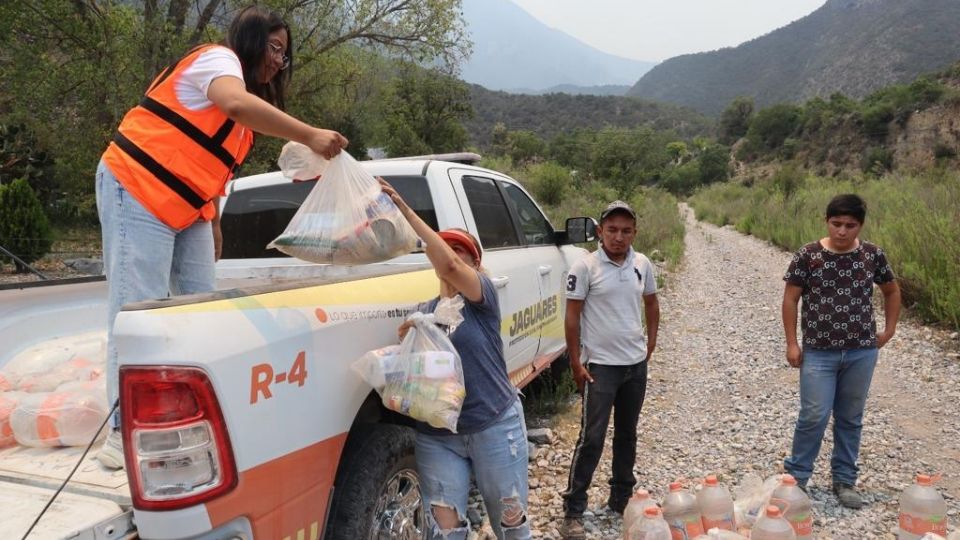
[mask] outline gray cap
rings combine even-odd
[[[600,219],[602,221],[606,219],[612,212],[621,211],[627,213],[636,221],[636,212],[625,202],[620,200],[615,200],[607,205],[601,214]]]

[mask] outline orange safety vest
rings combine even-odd
[[[216,45],[204,45],[193,50],[174,64],[165,68],[150,86],[140,104],[128,111],[103,156],[103,160],[125,189],[148,210],[168,226],[178,230],[188,227],[199,219],[210,220],[217,214],[212,200],[224,193],[224,188],[253,145],[253,132],[230,119],[215,105],[196,111],[185,108],[176,97],[175,83],[200,54]]]

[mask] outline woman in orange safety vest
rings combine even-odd
[[[289,27],[277,14],[255,5],[243,9],[232,22],[223,44],[198,46],[158,75],[139,104],[128,111],[98,165],[96,176],[96,197],[102,232],[104,264],[109,289],[107,371],[108,401],[118,403],[118,360],[112,337],[113,321],[123,304],[175,294],[205,293],[214,289],[214,262],[219,258],[221,243],[218,202],[226,184],[251,149],[255,132],[300,142],[330,159],[349,143],[339,132],[313,127],[284,113],[284,92],[292,73],[292,38]],[[111,419],[111,431],[97,458],[109,469],[125,465],[117,412]]]

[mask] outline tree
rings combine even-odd
[[[386,115],[387,133],[385,146],[389,155],[394,156],[460,151],[466,148],[467,136],[461,120],[469,117],[472,111],[469,101],[469,93],[464,83],[450,76],[434,70],[427,70],[409,64],[392,85],[392,90],[388,98],[388,109]]]
[[[747,134],[754,111],[754,102],[752,97],[745,96],[741,96],[734,99],[731,103],[721,114],[719,121],[719,138],[721,142],[728,145],[732,144]]]
[[[28,264],[42,258],[52,247],[52,233],[48,219],[37,196],[23,177],[5,185],[0,185],[0,245]],[[17,273],[27,272],[27,268],[18,262],[14,261]],[[9,261],[9,258],[0,254],[0,261]]]
[[[746,136],[755,147],[770,150],[779,148],[787,137],[791,136],[799,127],[801,112],[800,107],[790,104],[778,104],[764,109],[757,113],[750,126]]]
[[[524,130],[508,132],[507,141],[508,154],[516,165],[525,162],[544,157],[547,150],[547,146],[545,142],[533,132]]]
[[[708,185],[713,183],[726,181],[729,176],[730,149],[722,145],[715,144],[710,146],[699,156],[699,181],[700,185]]]

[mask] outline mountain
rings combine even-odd
[[[524,90],[528,93],[538,92],[560,85],[572,85],[586,87],[601,85],[631,85],[655,63],[627,59],[599,51],[560,31],[548,27],[509,0],[463,0],[463,13],[473,44],[473,53],[461,70],[464,81],[496,90]]]
[[[853,97],[862,97],[882,87],[911,80],[920,74],[940,69],[951,64],[960,57],[960,2],[953,0],[829,0],[819,10],[782,28],[733,48],[671,58],[646,73],[627,94],[633,96],[685,105],[709,114],[718,114],[738,95],[752,96],[760,106],[781,102],[793,102],[840,92]]]
[[[477,85],[470,85],[470,94],[475,116],[464,123],[474,143],[484,147],[490,143],[494,125],[502,122],[508,130],[524,130],[533,132],[542,138],[549,140],[561,133],[568,133],[581,129],[601,129],[607,127],[635,128],[648,127],[658,131],[672,130],[678,137],[691,138],[712,133],[714,126],[714,121],[693,110],[670,104],[653,102],[637,98],[620,96],[576,95],[561,93],[539,95],[513,94],[501,91],[492,91]]]

